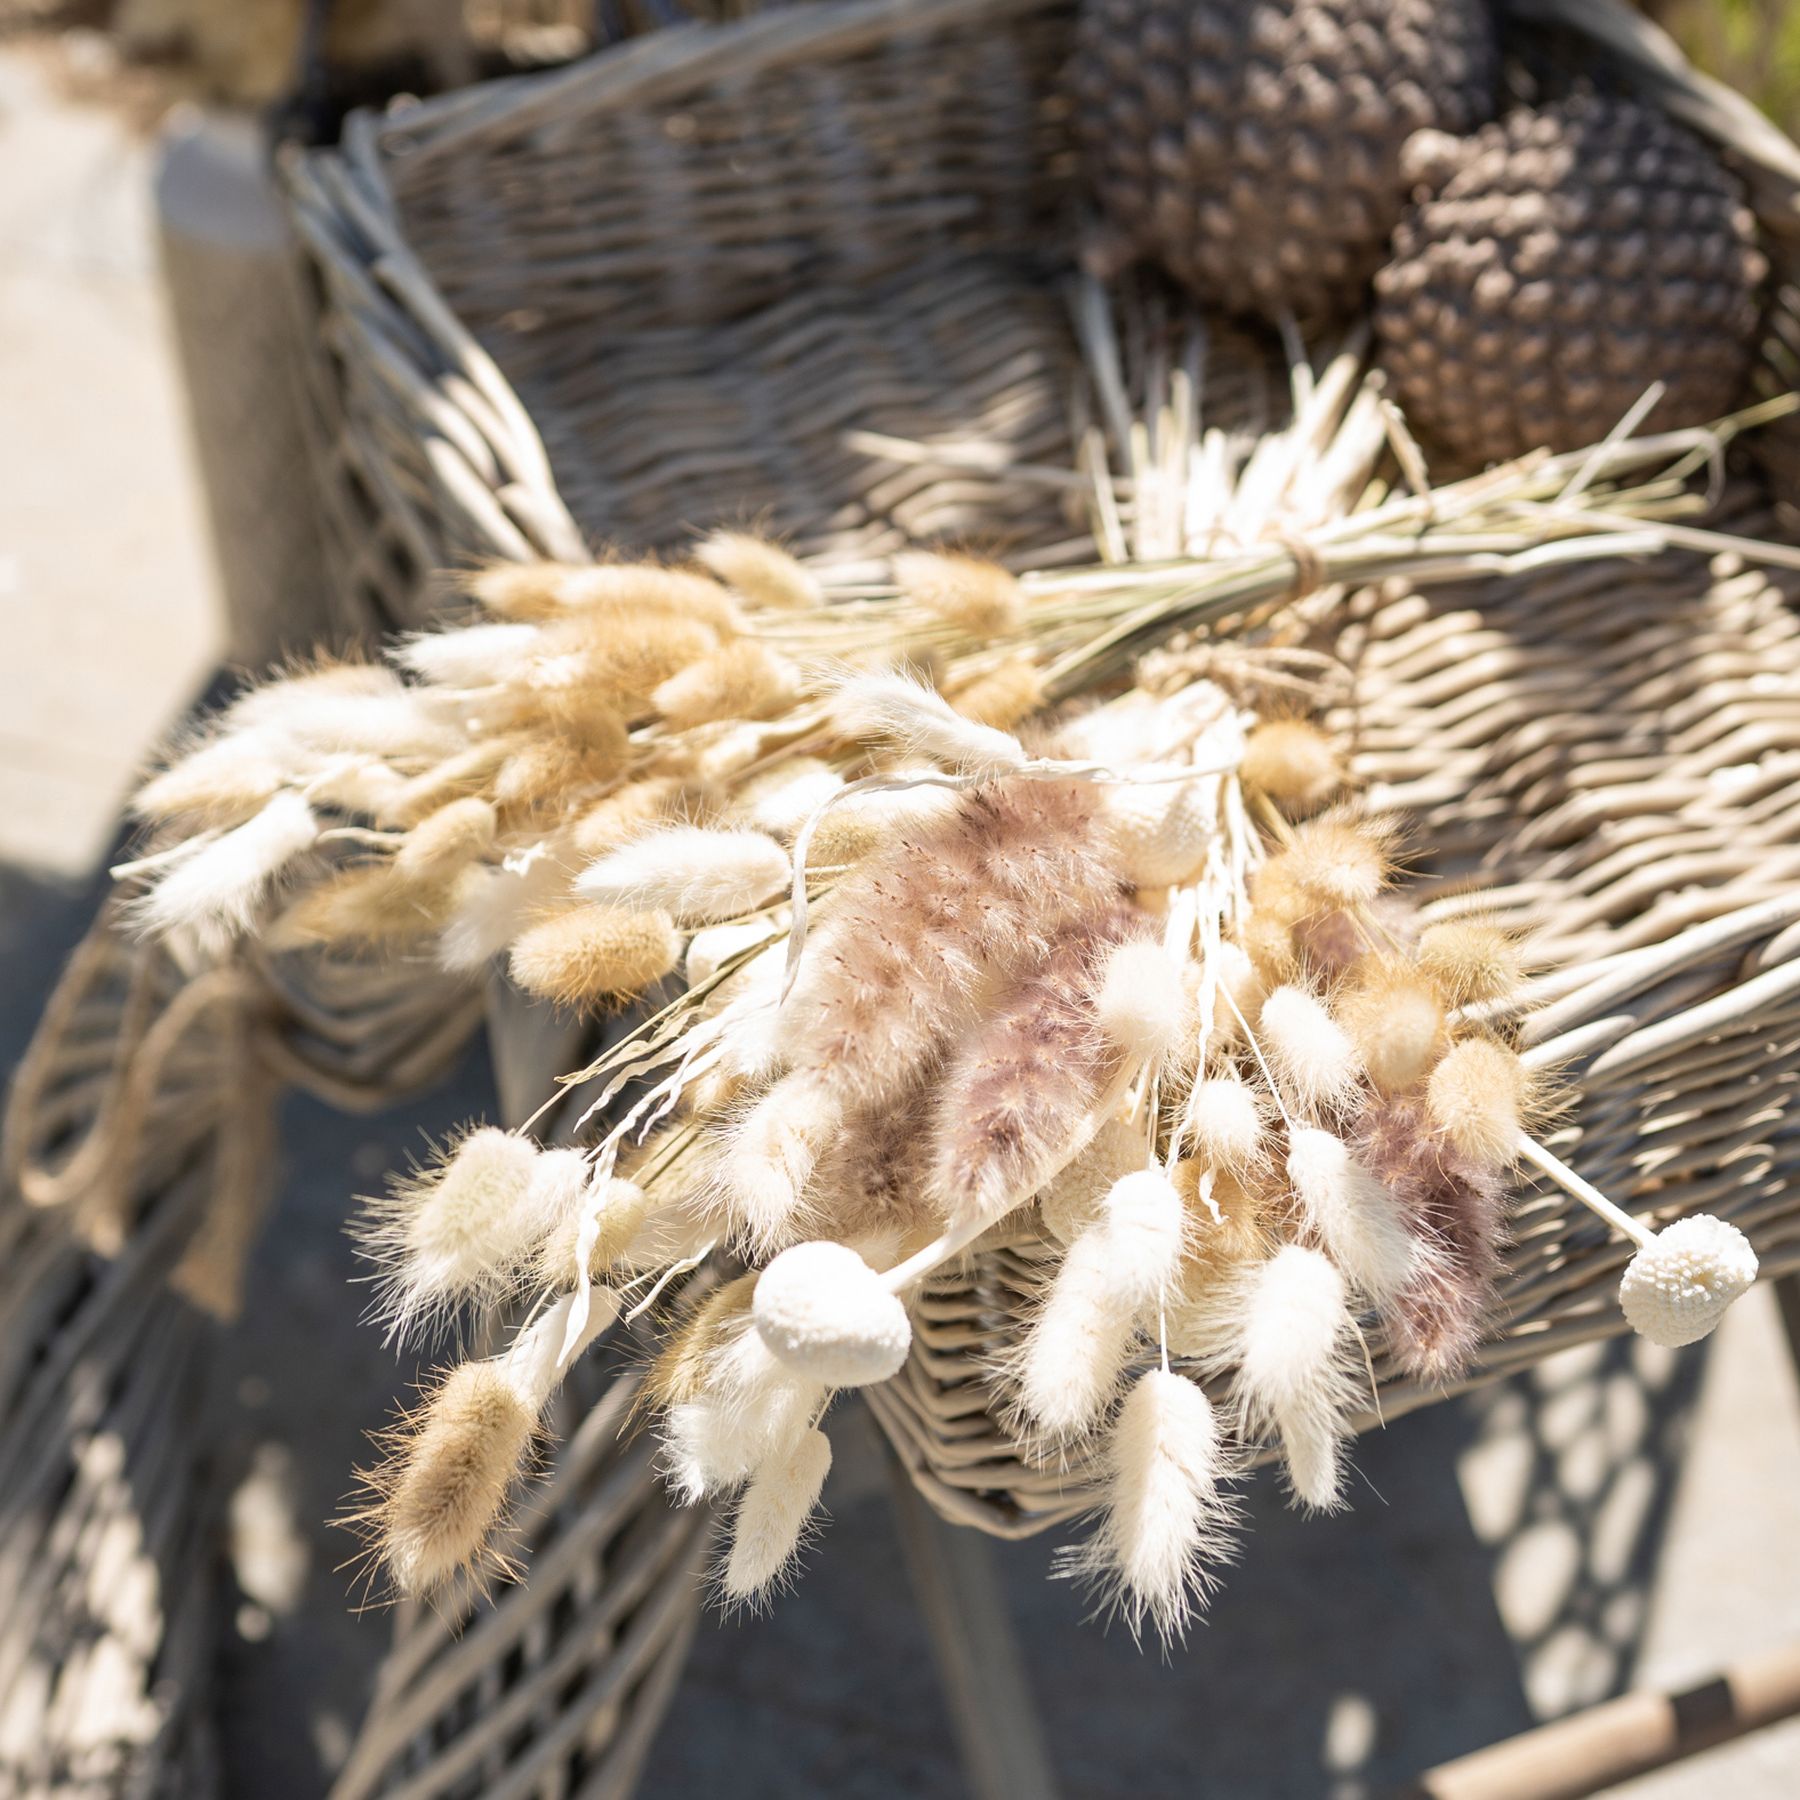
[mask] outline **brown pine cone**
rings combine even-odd
[[[1501,460],[1542,445],[1556,451],[1579,449],[1605,436],[1656,379],[1668,388],[1645,428],[1666,429],[1708,422],[1741,400],[1754,355],[1766,261],[1756,245],[1755,223],[1735,181],[1703,142],[1654,107],[1583,93],[1538,111],[1521,110],[1461,141],[1425,133],[1408,148],[1406,163],[1429,193],[1405,218],[1395,236],[1393,260],[1376,277],[1378,353],[1413,427],[1471,462]]]
[[[1354,305],[1379,262],[1407,197],[1399,157],[1408,137],[1423,126],[1466,132],[1491,116],[1499,57],[1484,0],[1083,0],[1070,76],[1077,129],[1103,215],[1125,250],[1154,258],[1209,302],[1236,311],[1315,318]]]

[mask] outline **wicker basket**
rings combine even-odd
[[[718,27],[669,30],[556,74],[353,121],[341,151],[289,159],[286,181],[308,261],[334,458],[360,485],[354,580],[392,622],[418,622],[433,604],[430,570],[483,558],[586,558],[596,542],[675,548],[707,524],[756,519],[845,570],[918,539],[959,538],[1036,561],[1091,553],[1055,482],[1009,479],[1020,463],[1069,470],[1076,353],[1054,286],[1066,260],[1066,159],[1057,88],[1069,10],[1053,0],[849,0]],[[1793,1091],[1800,1077],[1800,634],[1787,588],[1765,575],[1677,553],[1422,593],[1396,588],[1354,595],[1332,623],[1333,646],[1354,669],[1358,766],[1378,804],[1417,820],[1425,874],[1496,889],[1483,899],[1531,923],[1556,966],[1532,1056],[1567,1073],[1581,1097],[1558,1139],[1576,1166],[1632,1209],[1662,1218],[1703,1204],[1747,1229],[1771,1274],[1800,1264]],[[1043,1265],[1025,1240],[933,1282],[919,1304],[913,1361],[871,1401],[921,1490],[944,1515],[999,1535],[1026,1535],[1086,1505],[1082,1482],[1023,1464],[994,1422],[983,1370]],[[1800,152],[1616,5],[1517,0],[1508,9],[1727,146],[1749,184],[1782,285],[1800,272]],[[1510,1277],[1479,1380],[1624,1327],[1612,1296],[1624,1252],[1557,1195],[1526,1195],[1517,1207]],[[1214,334],[1208,404],[1255,425],[1256,367],[1224,328]],[[1768,489],[1750,476],[1724,496],[1736,532],[1771,532]],[[1396,1379],[1376,1344],[1385,1417],[1439,1397]],[[392,1766],[387,1687],[366,1730],[370,1769]],[[461,1792],[450,1775],[420,1774],[418,1792]]]
[[[480,1022],[480,996],[464,983],[307,957],[245,961],[190,979],[161,948],[139,942],[106,907],[65,971],[9,1091],[0,1184],[0,1622],[0,1792],[203,1797],[216,1787],[206,1696],[213,1641],[217,1508],[208,1490],[201,1416],[217,1342],[212,1320],[235,1312],[267,1189],[275,1099],[285,1082],[344,1106],[378,1107],[440,1074]]]

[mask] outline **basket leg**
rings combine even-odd
[[[889,1457],[890,1484],[908,1574],[927,1627],[969,1788],[976,1800],[1055,1800],[1057,1790],[1047,1745],[1003,1596],[991,1547],[977,1531],[953,1526],[934,1512],[913,1486],[898,1458]]]
[[[1796,1270],[1777,1279],[1774,1284],[1775,1294],[1797,1376],[1800,1376],[1800,1270]]]

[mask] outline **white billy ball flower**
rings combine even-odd
[[[1620,1285],[1620,1304],[1632,1328],[1663,1348],[1679,1348],[1709,1336],[1733,1301],[1751,1286],[1758,1272],[1758,1260],[1748,1240],[1736,1227],[1711,1215],[1695,1215],[1672,1222],[1631,1259]]]
[[[892,1377],[906,1361],[912,1335],[905,1307],[861,1257],[847,1247],[827,1240],[794,1245],[774,1258],[758,1279],[753,1302],[753,1322],[765,1345],[784,1365],[831,1387],[874,1385]]]

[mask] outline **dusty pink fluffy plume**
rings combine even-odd
[[[1406,1372],[1429,1382],[1454,1380],[1467,1366],[1481,1340],[1482,1325],[1494,1301],[1505,1239],[1505,1186],[1500,1173],[1461,1154],[1434,1129],[1421,1099],[1402,1096],[1372,1099],[1361,1111],[1352,1138],[1357,1156],[1390,1190],[1408,1223],[1430,1251],[1417,1277],[1381,1312],[1397,1357]]]

